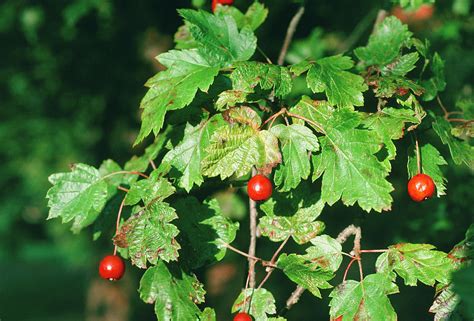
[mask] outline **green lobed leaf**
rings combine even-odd
[[[334,319],[341,316],[343,320],[376,321],[382,320],[387,321],[397,321],[397,316],[387,296],[399,292],[397,287],[392,281],[392,277],[388,274],[377,273],[366,276],[362,282],[358,282],[353,280],[349,280],[344,282],[335,288],[329,295],[332,298],[330,302],[330,317]]]
[[[370,37],[367,46],[356,48],[354,51],[355,55],[368,66],[373,65],[383,66],[390,63],[396,59],[399,55],[402,47],[408,45],[409,42],[412,35],[407,26],[403,24],[395,16],[389,16],[376,26],[374,33]]]
[[[241,312],[246,312],[250,314],[255,320],[264,321],[270,320],[269,319],[268,315],[275,314],[276,312],[275,300],[271,292],[263,288],[255,289],[248,288],[242,291],[234,303],[232,307],[232,313]]]
[[[159,201],[155,201],[145,207],[136,207],[133,214],[121,225],[119,233],[114,238],[115,244],[123,248],[127,248],[132,263],[138,267],[143,269],[147,268],[147,261],[154,265],[160,260],[168,262],[172,260],[177,260],[178,256],[178,251],[181,247],[176,238],[179,232],[178,228],[170,222],[177,218],[175,210],[167,203]]]
[[[474,168],[474,147],[469,145],[469,143],[460,140],[452,136],[451,132],[452,128],[451,124],[445,119],[442,117],[437,116],[433,116],[434,120],[432,124],[434,130],[440,138],[443,144],[448,145],[452,158],[455,163],[459,165],[462,163],[464,163],[471,168]]]
[[[350,57],[339,55],[330,57],[322,58],[311,64],[307,76],[307,82],[308,86],[314,93],[325,92],[331,105],[335,105],[342,108],[346,107],[363,106],[364,102],[363,94],[368,88],[362,77],[346,70],[353,68],[354,63]],[[296,70],[300,72],[303,70]]]
[[[134,182],[131,186],[125,198],[125,205],[134,205],[141,201],[147,204],[153,201],[163,200],[171,195],[175,192],[174,186],[165,178],[161,177],[161,174],[159,170],[155,170],[150,174],[149,178],[144,179]]]
[[[321,268],[318,264],[313,262],[311,258],[307,255],[301,256],[303,255],[289,254],[291,255],[282,254],[279,258],[277,264],[283,271],[292,281],[308,290],[316,297],[321,298],[320,289],[327,289],[333,287],[327,282],[334,277],[334,272]]]
[[[260,218],[259,227],[262,234],[274,242],[280,242],[291,236],[297,244],[304,244],[323,232],[325,227],[324,223],[315,219],[321,214],[324,204],[320,199],[320,194],[312,192],[312,188],[308,182],[304,181],[299,184],[297,188],[287,193],[282,193],[275,191],[270,199],[260,205],[260,208],[266,215]]]
[[[412,53],[406,54],[399,57],[389,65],[385,65],[381,70],[382,76],[391,75],[402,77],[412,70],[415,69],[419,56],[418,52],[414,52]]]
[[[289,254],[291,255],[282,254],[279,258],[277,262],[278,267],[283,269],[283,272],[294,282],[308,290],[317,297],[321,298],[320,289],[327,289],[333,287],[327,282],[335,276],[333,272],[337,271],[342,261],[342,246],[334,239],[325,234],[311,239],[312,246],[308,247],[305,255]]]
[[[329,106],[322,104],[315,105],[309,98],[304,98],[292,109],[292,113],[302,116],[311,121],[311,125],[320,131],[324,131],[325,136],[319,138],[322,152],[313,156],[313,181],[323,175],[322,182],[322,200],[330,205],[341,199],[345,205],[350,206],[357,202],[361,208],[367,211],[374,210],[379,212],[383,210],[390,210],[392,199],[390,194],[393,189],[392,185],[386,180],[390,170],[374,156],[381,149],[383,140],[375,131],[359,128],[362,120],[359,114],[347,109],[334,110]]]
[[[252,30],[256,30],[266,20],[268,13],[268,9],[261,3],[256,1],[250,5],[245,14],[238,9],[234,6],[217,6],[216,8],[215,15],[221,16],[228,15],[232,16],[236,22],[238,28],[241,29],[247,26]]]
[[[396,147],[393,140],[398,140],[404,136],[405,127],[407,123],[419,124],[419,121],[412,109],[404,108],[398,108],[386,107],[381,110],[372,114],[364,114],[365,118],[362,123],[369,128],[377,132],[379,136],[383,138],[383,142],[384,146],[387,150],[387,156],[383,163],[390,169],[391,167],[390,161],[394,160],[396,156]]]
[[[158,56],[158,60],[169,69],[160,72],[146,82],[146,86],[150,88],[142,100],[140,106],[143,110],[142,115],[142,126],[139,134],[134,144],[141,142],[152,130],[156,136],[161,129],[163,125],[166,112],[170,110],[175,110],[184,108],[192,102],[198,90],[206,92],[213,82],[219,71],[219,66],[203,57],[202,53],[196,49],[190,49],[181,51],[173,50]]]
[[[288,191],[298,186],[302,179],[307,179],[310,173],[310,153],[319,150],[319,146],[317,138],[310,129],[302,125],[294,124],[287,126],[280,124],[271,128],[270,132],[274,134],[279,140],[281,144],[281,149],[283,158],[283,162],[277,169],[275,173],[274,180],[275,184],[283,191]]]
[[[454,265],[444,252],[434,250],[435,247],[429,244],[420,244],[402,243],[396,245],[390,246],[388,251],[379,256],[376,263],[377,272],[388,272],[395,271],[399,276],[403,278],[406,285],[412,286],[416,286],[418,281],[432,287],[437,282],[444,284],[448,284],[450,275]]]
[[[212,61],[214,65],[218,65],[222,67],[228,66],[234,62],[245,61],[252,57],[255,51],[257,40],[251,28],[247,24],[239,31],[237,24],[233,17],[228,15],[222,16],[217,16],[201,10],[197,11],[188,9],[182,9],[177,11],[184,19],[190,23],[189,28],[193,37],[200,45],[200,51],[207,60]]]
[[[202,285],[193,274],[188,274],[175,265],[168,265],[163,262],[159,261],[156,266],[150,267],[144,274],[141,280],[139,289],[140,297],[144,302],[151,304],[155,303],[155,313],[158,320],[163,321],[181,320],[200,321],[201,312],[196,304],[204,302],[204,296],[205,292]]]
[[[276,97],[284,97],[290,93],[292,88],[292,79],[288,68],[281,66],[252,61],[247,62],[242,62],[234,65],[235,69],[230,76],[233,85],[233,89],[241,92],[250,93],[254,93],[254,87],[258,85],[265,90],[274,90]]]
[[[439,92],[443,92],[446,87],[446,84],[444,72],[444,60],[440,57],[438,53],[435,53],[432,58],[430,62],[431,62],[430,68],[432,73],[432,77],[427,80],[422,81],[421,85],[422,85],[425,91],[422,97],[423,101],[429,101],[433,100],[437,96]]]
[[[446,194],[446,186],[447,180],[444,176],[441,170],[440,166],[447,165],[446,161],[439,152],[434,146],[430,144],[425,145],[421,146],[420,151],[422,172],[430,176],[433,180],[436,186],[436,190],[438,197]],[[411,154],[409,155],[407,164],[408,174],[409,178],[410,178],[418,174],[416,151],[412,150]]]
[[[231,243],[235,238],[239,225],[238,223],[234,223],[222,215],[222,211],[216,199],[207,200],[203,204],[193,197],[187,197],[179,200],[173,204],[178,214],[179,218],[177,225],[180,231],[179,241],[182,245],[181,258],[192,268],[197,268],[207,264],[222,260],[224,257],[227,249],[226,245]]]
[[[79,163],[71,166],[71,172],[65,173],[57,173],[49,176],[49,182],[54,185],[47,191],[48,205],[50,208],[48,219],[61,217],[64,224],[73,221],[72,231],[78,232],[83,228],[93,223],[96,219],[104,207],[108,199],[108,189],[107,184],[97,169],[88,165]]]
[[[221,115],[216,115],[204,120],[199,124],[195,126],[187,123],[182,141],[166,154],[162,160],[162,164],[169,164],[172,168],[172,176],[178,177],[179,186],[184,188],[188,193],[194,185],[200,186],[203,182],[203,177],[201,171],[201,162],[207,155],[207,148],[209,145],[211,136],[224,122]]]
[[[234,123],[218,128],[211,137],[209,145],[206,150],[208,154],[202,161],[202,174],[210,177],[219,176],[223,179],[235,175],[238,177],[248,174],[253,166],[269,171],[279,163],[281,162],[281,155],[278,146],[278,140],[274,135],[265,130],[260,131],[247,125],[243,125],[238,123]]]

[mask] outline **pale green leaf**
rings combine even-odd
[[[50,176],[49,181],[53,186],[47,191],[48,205],[50,208],[48,219],[61,217],[64,224],[74,220],[72,230],[78,232],[83,228],[93,223],[96,219],[106,204],[108,197],[107,183],[102,178],[99,171],[93,167],[85,164],[78,163],[71,167],[72,172],[64,173],[57,173]]]

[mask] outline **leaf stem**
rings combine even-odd
[[[129,192],[129,189],[125,188],[121,186],[117,186],[117,189],[123,191],[127,193]]]
[[[300,119],[313,125],[320,131],[325,134],[327,134],[326,133],[323,127],[319,124],[303,116],[297,115],[299,114],[294,114],[289,112],[285,113],[290,117],[292,117]]]
[[[422,173],[421,161],[421,157],[420,153],[419,144],[416,134],[415,135],[415,145],[417,161],[417,166],[418,174]]]
[[[354,257],[349,263],[345,270],[343,277],[343,281],[341,282],[345,282],[346,280],[347,275],[350,268],[355,261],[357,261],[357,258]]]
[[[277,61],[278,65],[283,65],[287,52],[292,40],[297,27],[303,15],[305,10],[304,6],[301,6],[291,20],[288,27],[284,42],[282,47]]]
[[[149,162],[151,166],[153,169],[154,170],[158,169],[157,168],[155,162],[151,159],[150,158]]]
[[[388,251],[388,249],[375,249],[371,250],[360,250],[360,253],[383,253]]]
[[[104,180],[108,178],[116,175],[123,174],[138,175],[145,178],[149,178],[149,176],[141,172],[137,171],[115,171],[117,172],[113,172],[102,177],[101,179]]]

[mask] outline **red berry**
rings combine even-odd
[[[234,318],[233,321],[252,321],[252,319],[250,315],[244,312],[241,312],[234,316]]]
[[[406,96],[404,95],[408,94],[409,90],[407,88],[399,87],[401,88],[397,88],[397,94],[400,96]]]
[[[343,316],[342,315],[338,317],[337,318],[332,320],[333,321],[342,321],[343,320]]]
[[[214,13],[217,6],[217,4],[226,5],[231,5],[233,4],[233,0],[212,0],[212,10]]]
[[[271,197],[272,193],[272,184],[270,180],[266,177],[262,175],[258,174],[251,178],[247,184],[247,188],[248,194],[251,199],[255,201],[262,201],[266,200]]]
[[[430,4],[423,4],[416,10],[413,16],[414,20],[419,21],[423,21],[429,19],[433,16],[434,11],[434,7]]]
[[[115,255],[108,255],[103,258],[100,263],[99,268],[99,273],[102,278],[114,281],[121,279],[124,274],[125,270],[125,265],[123,261],[119,256]]]
[[[408,185],[408,194],[414,201],[419,202],[432,197],[435,191],[435,185],[431,177],[425,174],[417,174],[409,180]]]

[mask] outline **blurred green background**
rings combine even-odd
[[[153,307],[140,302],[136,291],[141,271],[130,267],[126,279],[112,285],[97,279],[97,264],[100,257],[113,249],[107,237],[93,243],[91,229],[75,236],[58,221],[45,221],[47,214],[45,195],[49,185],[47,178],[52,172],[65,171],[72,162],[83,162],[98,166],[103,159],[110,158],[122,163],[141,150],[130,148],[139,128],[139,102],[145,91],[144,82],[160,68],[153,57],[173,47],[173,35],[181,23],[175,9],[194,6],[190,1],[45,0],[41,1],[3,0],[0,4],[0,143],[0,317],[1,321],[154,320]],[[391,180],[395,186],[393,211],[385,214],[365,214],[358,208],[349,208],[339,205],[325,209],[321,218],[327,225],[327,233],[334,236],[345,226],[354,222],[363,228],[363,248],[382,248],[399,241],[432,243],[447,252],[462,238],[473,218],[473,175],[467,168],[450,163],[445,172],[448,179],[448,196],[421,204],[413,204],[406,195],[406,158],[409,140],[399,143],[399,156],[395,162]],[[292,63],[306,57],[317,58],[347,50],[366,42],[378,9],[393,10],[391,1],[308,1],[287,60]],[[474,23],[469,0],[448,0],[436,3],[434,16],[421,22],[411,21],[410,27],[418,38],[427,38],[446,61],[447,88],[441,97],[446,105],[452,107],[460,97],[472,97],[474,61]],[[246,260],[230,253],[223,262],[197,272],[208,292],[208,304],[216,308],[219,321],[230,320],[230,307],[246,278]],[[267,22],[257,32],[260,48],[275,62],[289,21],[299,5],[289,1],[263,1],[270,10]],[[401,293],[390,297],[401,320],[433,320],[427,311],[433,300],[434,289],[422,286],[411,288],[400,286]],[[307,294],[287,315],[290,321],[328,320],[328,299],[318,300]],[[276,297],[278,306],[282,306],[295,287],[278,271],[267,284]],[[234,201],[234,214],[241,217],[241,231],[235,244],[240,248],[248,247],[246,208],[243,197]],[[258,245],[258,256],[270,257],[277,246],[260,238]],[[424,140],[433,142],[450,162],[446,148],[435,137],[425,136]],[[366,273],[372,272],[376,256],[365,259]],[[251,1],[236,0],[235,5],[244,11]],[[193,2],[208,10],[211,3],[203,0]],[[427,103],[426,108],[441,112],[435,103]],[[358,277],[354,269],[348,277]],[[291,243],[286,250],[296,250]]]

